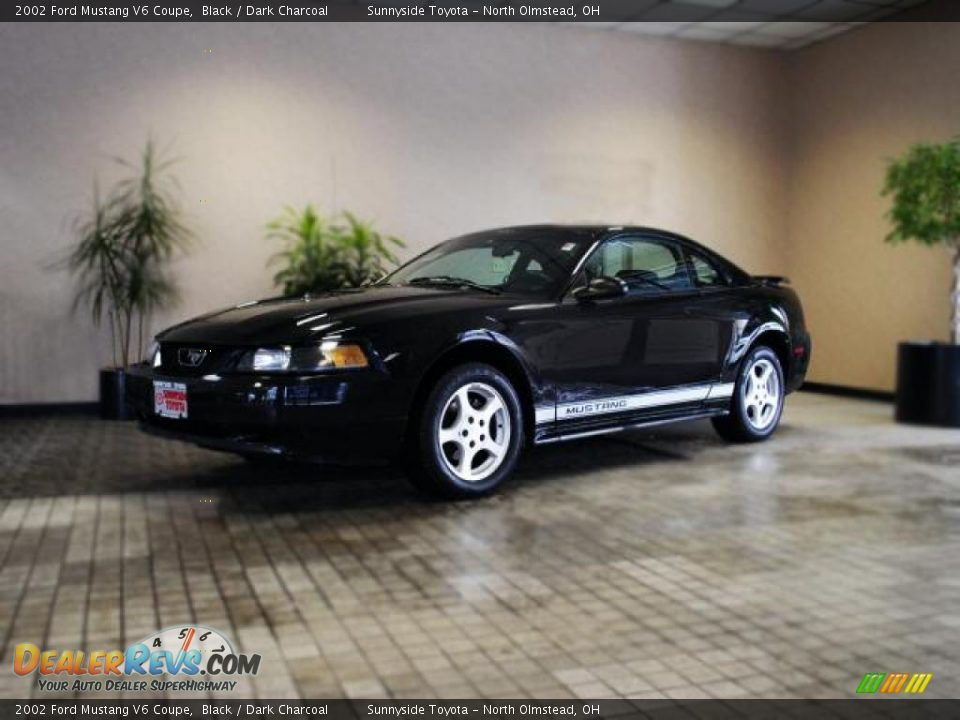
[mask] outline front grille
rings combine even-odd
[[[161,367],[156,369],[165,375],[177,377],[197,377],[220,372],[229,369],[235,365],[241,351],[233,349],[206,345],[178,344],[161,344]]]

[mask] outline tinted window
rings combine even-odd
[[[695,281],[698,287],[710,287],[723,286],[727,285],[726,279],[713,263],[703,256],[699,254],[690,252],[690,259]]]
[[[593,242],[593,235],[574,230],[522,228],[518,229],[499,230],[465,236],[445,242],[403,266],[381,282],[392,284],[416,284],[432,278],[463,279],[475,284],[506,292],[546,297],[557,294],[565,285],[573,269]]]
[[[682,290],[691,288],[689,277],[679,248],[671,242],[648,238],[623,237],[607,240],[590,258],[584,266],[584,282],[600,276],[616,277],[626,282],[631,292],[642,293]]]
[[[432,275],[443,275],[467,278],[479,284],[492,287],[502,285],[515,266],[521,254],[516,250],[500,256],[494,256],[489,247],[468,247],[444,254],[423,265],[421,274]]]

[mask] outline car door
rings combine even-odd
[[[711,363],[714,367],[711,372],[718,379],[731,373],[731,348],[738,334],[738,328],[742,329],[752,315],[748,300],[744,296],[741,290],[725,272],[722,265],[697,248],[687,246],[685,253],[693,282],[697,292],[687,305],[686,310],[690,316],[696,318],[716,344],[711,343]],[[721,399],[729,396],[733,389],[729,376],[722,387],[715,385],[711,393],[711,398]]]
[[[538,360],[543,377],[555,390],[556,429],[561,432],[578,432],[613,424],[628,424],[700,407],[720,369],[720,336],[716,323],[695,313],[698,295],[682,245],[672,238],[648,234],[622,234],[607,238],[592,252],[557,310],[558,322],[548,344],[540,346]],[[615,277],[626,285],[626,294],[612,299],[583,301],[575,298],[576,290],[597,277]]]

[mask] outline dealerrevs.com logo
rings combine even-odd
[[[258,674],[261,658],[260,654],[242,654],[234,651],[232,643],[220,631],[204,626],[168,627],[122,650],[77,650],[41,649],[33,643],[22,643],[15,646],[14,672],[22,677],[37,673],[37,683],[40,690],[53,692],[232,691],[238,684],[234,677]]]

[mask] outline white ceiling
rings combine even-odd
[[[623,14],[624,22],[586,22],[574,24],[599,30],[607,30],[789,50],[799,48],[842,33],[864,23],[888,18],[904,9],[921,4],[928,0],[631,0],[628,11]]]

